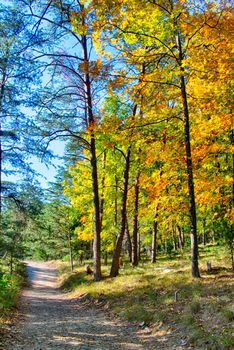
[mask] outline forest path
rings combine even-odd
[[[15,327],[15,335],[13,340],[5,346],[7,350],[41,350],[64,349],[100,350],[111,349],[125,350],[138,349],[165,349],[149,334],[141,333],[137,327],[112,319],[99,309],[78,299],[72,299],[58,289],[57,284],[56,270],[50,264],[42,263],[28,262],[27,266],[30,283],[29,287],[23,291],[20,302],[20,318],[18,323]]]

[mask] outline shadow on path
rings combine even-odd
[[[41,350],[64,349],[100,350],[111,349],[121,350],[142,349],[159,349],[158,347],[146,344],[136,333],[137,329],[133,326],[116,322],[110,319],[101,311],[78,300],[70,299],[60,292],[57,286],[56,270],[44,263],[36,263],[28,262],[27,266],[30,283],[30,287],[23,292],[20,305],[21,323],[17,326],[18,334],[13,344],[9,345],[8,350]]]

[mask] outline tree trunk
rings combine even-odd
[[[167,240],[165,237],[164,242],[164,251],[166,255],[168,253],[168,249]]]
[[[3,99],[5,91],[6,76],[6,67],[3,67],[2,78],[1,82],[0,95],[0,133],[2,130],[2,123],[3,113],[2,115],[3,107]],[[0,215],[1,217],[2,207],[2,152],[2,146],[1,135],[0,138]],[[7,65],[7,59],[4,60],[6,60],[5,64]],[[0,228],[1,230],[1,226]]]
[[[234,246],[233,242],[234,241],[230,242],[230,251],[231,257],[232,269],[234,272]]]
[[[134,208],[133,228],[132,243],[132,266],[137,266],[138,264],[138,217],[139,197],[139,181],[140,173],[138,172],[137,176],[136,176],[134,189],[135,189]]]
[[[157,218],[158,218],[157,208],[155,208],[154,218],[153,222],[152,239],[152,246],[151,257],[151,261],[152,263],[156,263],[157,251],[157,240],[158,226],[158,222]]]
[[[183,54],[180,36],[178,32],[177,38],[177,42],[179,53],[179,61],[181,74],[180,79],[180,88],[182,100],[183,107],[184,127],[185,146],[186,152],[186,161],[188,180],[189,203],[190,223],[191,252],[191,272],[193,277],[200,277],[198,262],[198,251],[197,230],[196,207],[195,200],[195,196],[193,174],[193,167],[191,151],[190,134],[190,127],[189,112],[187,98],[186,85],[186,81],[184,69],[182,64],[183,62]]]
[[[116,175],[115,176],[115,208],[114,223],[117,228],[118,220],[118,179]]]
[[[128,221],[126,219],[126,229],[125,227],[127,240],[128,250],[130,264],[132,261],[132,243],[131,239],[128,225]]]
[[[102,229],[103,214],[104,212],[104,198],[105,182],[105,176],[106,160],[106,153],[104,150],[103,157],[103,161],[102,166],[103,172],[101,184],[101,192],[100,209],[100,225]]]
[[[125,156],[125,162],[124,179],[124,183],[122,196],[121,215],[121,221],[119,233],[116,242],[115,249],[113,254],[112,263],[110,274],[110,277],[115,277],[118,275],[119,271],[119,260],[121,252],[124,234],[125,233],[126,221],[126,208],[127,204],[128,184],[129,175],[130,163],[130,156],[131,152],[129,147]]]
[[[73,259],[73,253],[72,246],[71,237],[71,233],[70,231],[68,235],[69,251],[70,265],[70,269],[72,273],[73,271],[73,266],[74,268]]]
[[[181,229],[179,225],[177,225],[178,233],[178,240],[179,248],[182,252],[184,244],[183,237]]]
[[[138,235],[138,261],[141,261],[141,238],[139,232]]]
[[[95,124],[95,119],[93,113],[92,100],[91,81],[89,73],[89,60],[87,43],[87,39],[86,35],[82,35],[82,43],[84,58],[84,63],[85,71],[84,75],[85,89],[85,94],[87,109],[87,124],[90,129],[90,153],[91,159],[90,161],[92,177],[92,188],[94,211],[94,230],[93,253],[93,258],[94,280],[97,281],[101,280],[101,231],[100,212],[99,191],[98,182],[97,165],[96,148],[96,144],[94,132],[92,128]],[[85,21],[83,23],[85,26]]]
[[[207,242],[205,228],[206,221],[204,218],[202,221],[202,242],[205,247],[206,244],[206,240]]]
[[[177,240],[176,229],[174,225],[173,224],[172,231],[173,243],[174,251],[177,251],[178,245],[177,244]]]

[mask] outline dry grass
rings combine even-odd
[[[144,263],[133,269],[129,264],[125,264],[117,278],[105,278],[100,282],[92,282],[92,276],[85,275],[84,266],[76,268],[74,274],[69,274],[67,264],[60,265],[61,281],[61,286],[75,297],[83,295],[105,304],[116,314],[129,320],[153,327],[160,322],[167,326],[178,327],[185,335],[190,344],[197,346],[202,349],[232,349],[234,345],[233,337],[234,313],[234,286],[233,273],[228,267],[229,263],[224,248],[208,246],[201,251],[200,260],[201,279],[192,279],[190,275],[190,264],[188,255],[184,254],[183,258],[168,260],[162,256],[155,265]],[[206,260],[211,262],[213,268],[210,274],[206,272]],[[108,275],[109,267],[104,267],[103,272],[104,277]],[[177,301],[175,301],[175,293],[177,293]]]

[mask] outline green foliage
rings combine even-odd
[[[112,254],[120,225],[123,177],[126,149],[131,148],[127,209],[127,221],[130,240],[133,236],[133,227],[137,228],[140,241],[139,254],[146,263],[151,253],[153,225],[157,222],[157,254],[165,253],[165,259],[181,256],[190,242],[189,195],[185,151],[183,106],[181,91],[181,78],[184,78],[187,93],[189,121],[193,166],[189,168],[194,174],[194,179],[199,243],[225,242],[234,267],[233,250],[232,195],[232,146],[231,115],[233,99],[231,88],[233,84],[231,66],[233,15],[228,4],[209,1],[196,6],[189,1],[165,2],[126,0],[113,2],[111,7],[109,1],[86,1],[84,11],[81,2],[52,1],[48,3],[38,0],[30,4],[30,11],[17,11],[18,6],[26,6],[27,1],[12,1],[0,6],[1,58],[0,66],[2,82],[1,123],[6,130],[0,130],[3,153],[3,165],[9,162],[20,166],[24,163],[18,152],[24,144],[23,151],[40,153],[42,144],[61,137],[67,137],[68,143],[64,169],[60,171],[58,184],[48,190],[46,198],[31,184],[13,185],[5,182],[1,189],[4,199],[0,244],[0,254],[6,258],[14,271],[16,261],[26,256],[36,259],[68,259],[69,248],[75,257],[84,256],[89,257],[94,234],[93,189],[99,190],[101,225],[101,253]],[[53,16],[53,31],[50,22],[43,19],[36,25],[31,14],[39,9]],[[30,120],[23,117],[21,104],[35,107],[37,118]],[[200,296],[199,284],[194,284],[194,289],[182,290],[181,295],[187,299],[189,292],[195,299],[195,292]],[[91,52],[87,63],[81,53],[86,50],[76,49],[86,42]],[[50,60],[43,63],[43,53],[38,62],[35,56],[39,51],[45,53],[50,46]],[[93,186],[92,165],[97,162],[98,183]],[[139,200],[135,203],[134,183],[139,174]],[[31,130],[34,137],[39,133],[42,137],[36,148],[29,134]],[[40,90],[40,74],[48,75],[48,83]],[[37,98],[29,97],[29,88],[32,84],[37,90]],[[97,51],[93,55],[91,42],[98,48],[98,41],[102,41]],[[126,239],[122,251],[124,255],[130,245]],[[90,140],[95,141],[95,153],[90,151]],[[77,41],[71,49],[68,44],[70,37]],[[34,61],[44,68],[34,70]],[[37,28],[33,36],[29,32],[28,28]],[[29,50],[40,45],[40,50]],[[85,82],[84,74],[90,82]],[[171,284],[169,277],[165,282]]]
[[[19,291],[20,282],[18,277],[7,274],[3,274],[0,278],[0,310],[3,311],[12,307],[15,303],[15,299],[17,295],[18,289]]]
[[[22,285],[26,280],[27,275],[26,273],[26,269],[24,264],[20,262],[15,262],[14,267],[14,274],[9,274],[7,265],[5,260],[0,260],[0,269],[1,267],[0,274],[0,313],[2,317],[7,316],[9,312],[16,304],[19,291]],[[1,323],[1,318],[0,321]]]

